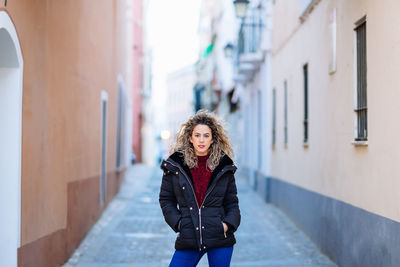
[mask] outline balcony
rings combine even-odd
[[[260,65],[264,59],[264,54],[260,48],[260,43],[261,43],[264,25],[263,18],[263,9],[260,5],[249,10],[246,17],[243,20],[241,24],[238,36],[238,45],[236,65],[237,69],[237,74],[238,78],[234,80],[243,83],[245,83],[253,78],[255,72],[259,70]],[[247,79],[243,79],[244,76]]]

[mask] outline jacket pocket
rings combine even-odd
[[[225,233],[223,222],[221,219],[222,234],[223,232],[224,238],[227,238],[226,231]]]
[[[177,228],[179,233],[181,230],[182,217],[181,217],[178,223],[178,227]]]

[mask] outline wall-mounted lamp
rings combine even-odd
[[[243,19],[246,15],[247,10],[249,2],[249,0],[235,0],[233,1],[235,8],[236,16],[241,19]]]
[[[227,43],[224,47],[224,54],[226,58],[231,58],[233,57],[233,53],[234,47],[231,43]]]

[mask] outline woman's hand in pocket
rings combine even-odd
[[[225,233],[228,231],[228,227],[226,223],[224,222],[222,222],[224,230],[224,234]]]

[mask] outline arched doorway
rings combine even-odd
[[[21,51],[15,28],[8,14],[4,11],[0,11],[0,219],[0,266],[17,266],[17,250],[20,245],[20,219],[21,165],[21,148],[22,118],[22,81],[23,63]]]

